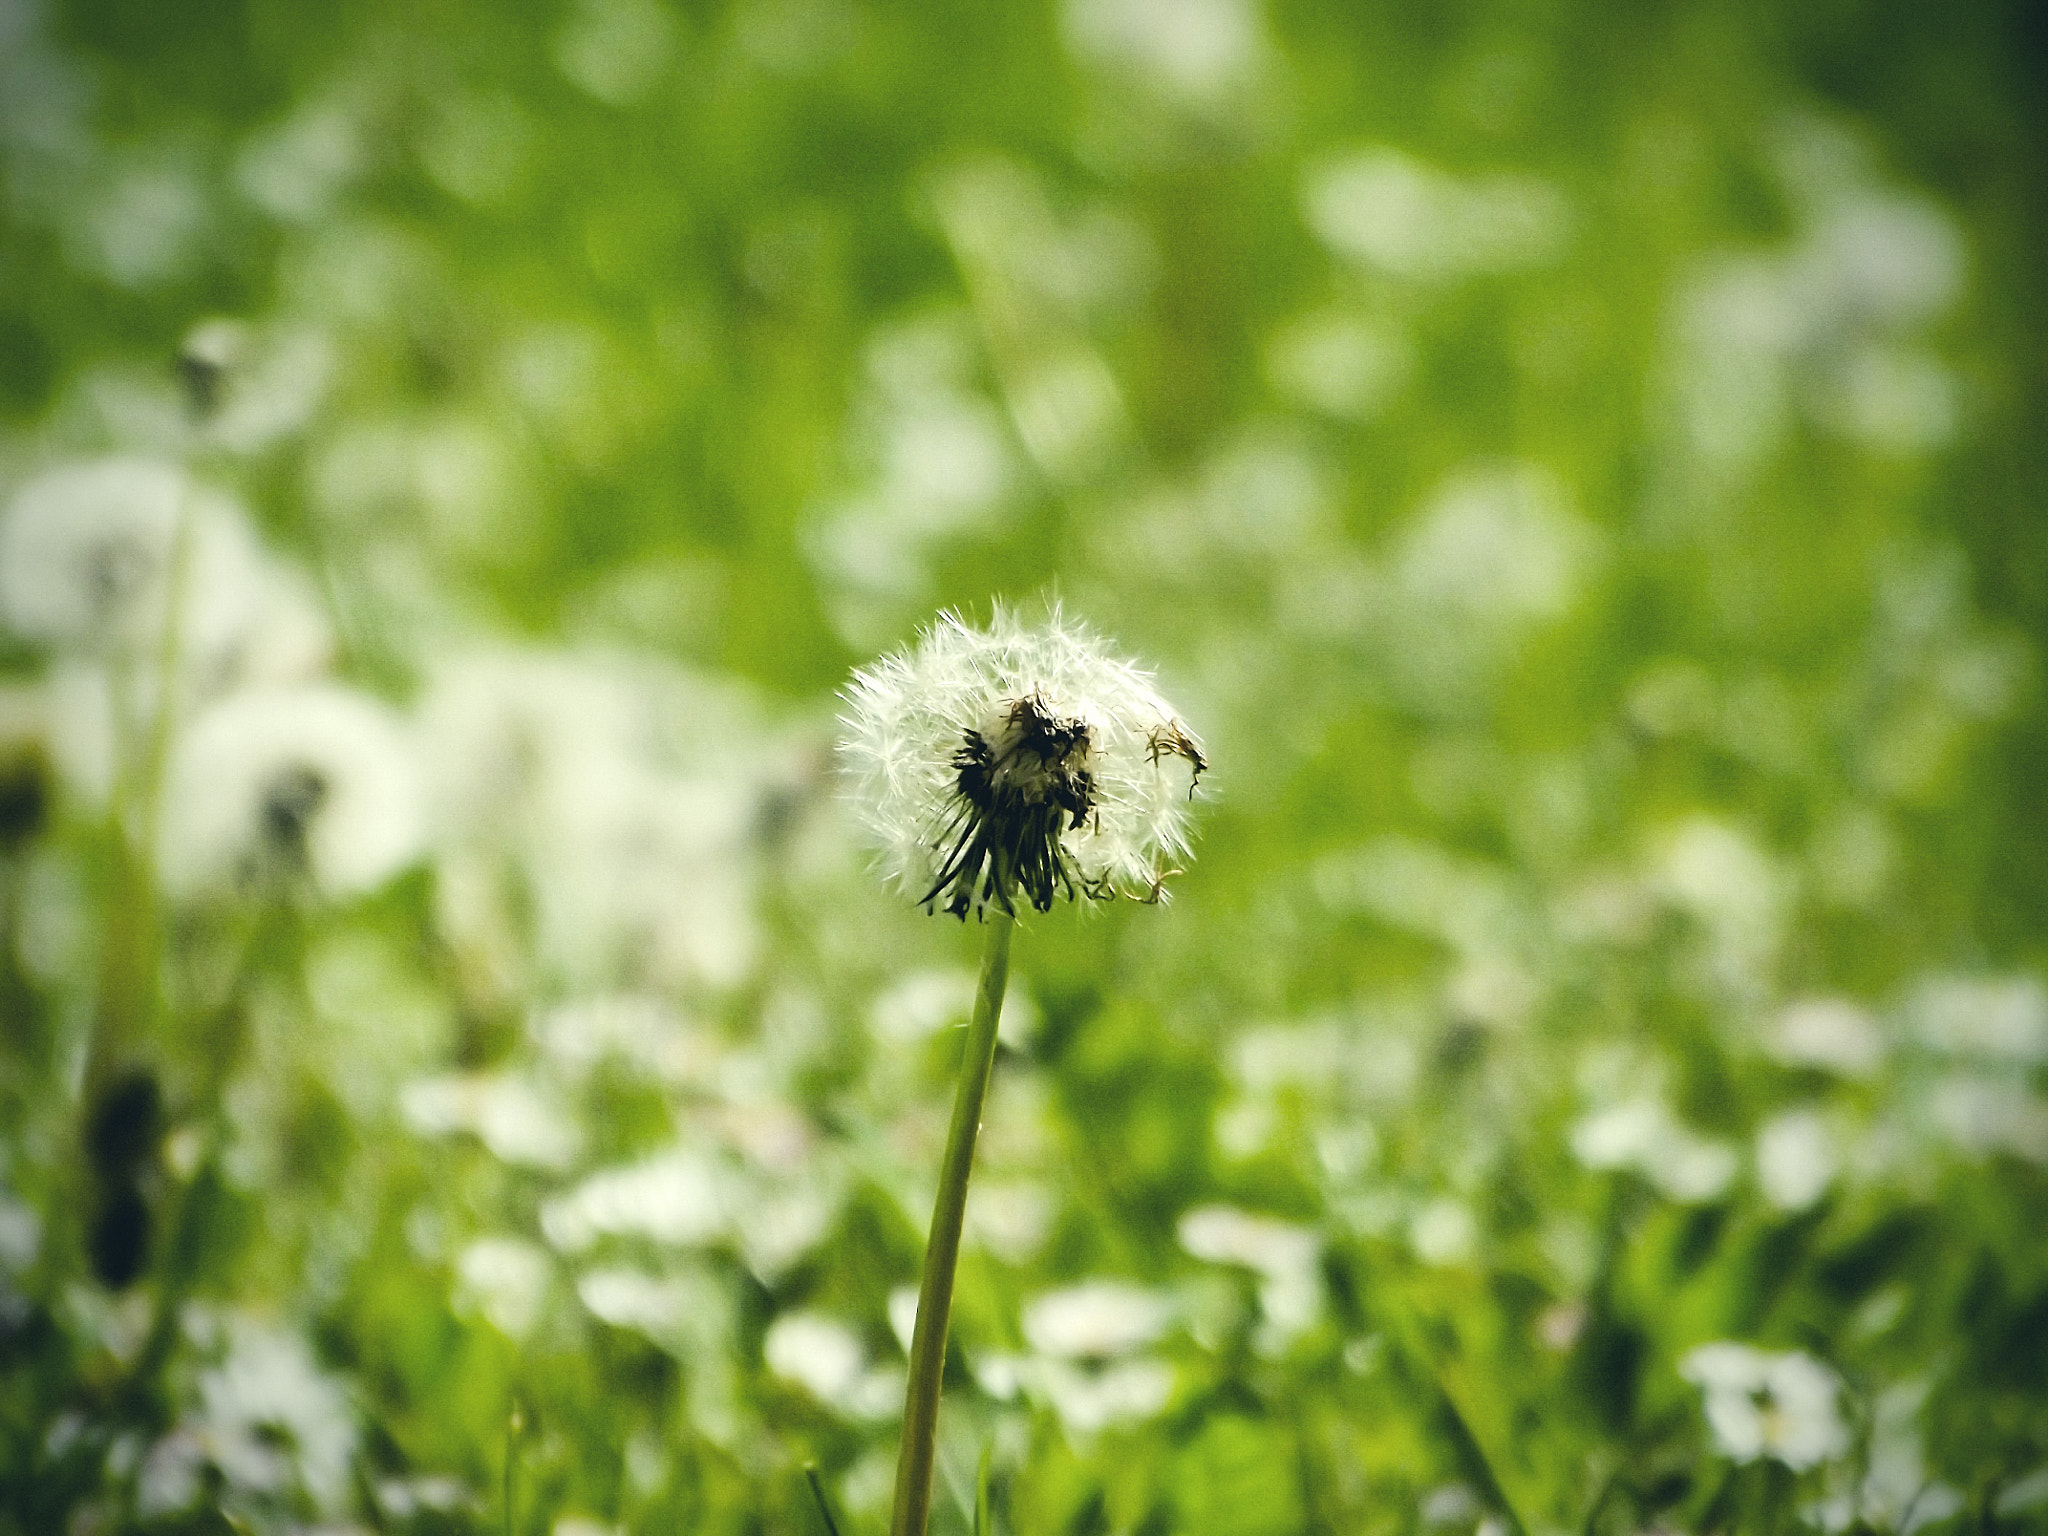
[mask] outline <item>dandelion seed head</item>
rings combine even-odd
[[[307,880],[324,897],[345,897],[373,890],[418,855],[424,826],[417,772],[405,730],[383,705],[336,684],[242,690],[203,711],[177,745],[168,772],[160,854],[166,887],[179,895]]]
[[[117,646],[156,641],[181,507],[190,490],[184,474],[173,464],[138,458],[111,458],[58,466],[32,479],[17,493],[0,522],[0,615],[14,632],[30,640],[74,645]]]
[[[992,904],[1011,912],[1018,890],[1041,912],[1061,895],[1158,901],[1188,848],[1189,801],[1207,764],[1198,743],[1140,669],[1110,656],[1096,636],[1055,610],[1035,627],[1000,607],[987,630],[975,630],[953,613],[943,614],[914,646],[857,671],[848,689],[841,760],[886,873],[919,903],[963,918]]]
[[[190,704],[251,683],[289,681],[314,675],[328,662],[332,642],[326,619],[304,577],[267,555],[245,512],[233,499],[197,483],[174,463],[139,457],[110,457],[59,464],[25,483],[0,515],[0,624],[24,639],[54,648],[66,663],[118,666],[159,655],[168,634],[175,640],[180,692]],[[155,679],[145,675],[133,687],[146,696]]]

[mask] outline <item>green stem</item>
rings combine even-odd
[[[912,1344],[902,1443],[896,1484],[891,1536],[925,1536],[929,1516],[941,1382],[967,1189],[981,1116],[993,1065],[998,1023],[1006,986],[1013,916],[992,910],[987,913],[980,980],[963,1062],[925,1258]]]

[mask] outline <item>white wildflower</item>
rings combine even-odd
[[[440,857],[441,920],[459,947],[510,979],[527,947],[552,975],[596,991],[624,986],[664,990],[680,982],[730,987],[745,976],[760,945],[754,913],[755,842],[763,785],[762,734],[751,699],[739,690],[632,656],[554,656],[494,648],[455,655],[436,665],[420,715]],[[503,895],[508,888],[522,892],[523,916]]]
[[[1416,1212],[1409,1225],[1409,1240],[1417,1255],[1429,1264],[1447,1267],[1464,1263],[1473,1255],[1478,1243],[1477,1223],[1465,1202],[1449,1198],[1439,1198],[1429,1202]]]
[[[12,1275],[25,1271],[34,1263],[41,1247],[43,1228],[42,1218],[33,1207],[0,1188],[0,1271]]]
[[[1799,1001],[1787,1007],[1776,1020],[1765,1047],[1775,1059],[1787,1065],[1815,1067],[1848,1077],[1868,1077],[1882,1064],[1887,1048],[1885,1037],[1867,1011],[1844,999],[1825,997]]]
[[[2000,1493],[1995,1505],[1995,1513],[2002,1518],[2015,1518],[2024,1513],[2038,1510],[2048,1505],[2048,1465],[2043,1465],[2006,1485]]]
[[[589,1272],[578,1281],[577,1292],[585,1307],[596,1317],[612,1326],[637,1330],[659,1341],[673,1336],[687,1319],[692,1301],[691,1287],[683,1281],[658,1277],[630,1268],[605,1268]]]
[[[544,1250],[521,1238],[497,1236],[480,1238],[464,1249],[457,1261],[458,1298],[466,1307],[473,1307],[503,1333],[516,1340],[525,1338],[539,1320],[549,1276],[549,1260]]]
[[[1876,1529],[1897,1531],[1903,1536],[1956,1515],[1964,1506],[1964,1497],[1955,1487],[1930,1477],[1923,1455],[1921,1417],[1930,1386],[1925,1380],[1897,1383],[1877,1393],[1871,1407],[1869,1441],[1858,1478],[1840,1478],[1830,1496],[1809,1512],[1827,1532]],[[2003,1516],[2013,1512],[2001,1507],[1996,1512]]]
[[[199,1379],[200,1437],[210,1459],[234,1485],[269,1492],[293,1472],[319,1509],[337,1509],[347,1496],[357,1436],[352,1412],[340,1382],[322,1372],[301,1337],[252,1323],[238,1323],[232,1328],[227,1358]]]
[[[520,1076],[492,1074],[450,1074],[408,1082],[399,1097],[401,1112],[411,1127],[422,1136],[439,1136],[471,1132],[501,1161],[517,1166],[559,1171],[571,1165],[581,1148],[581,1132],[548,1092]]]
[[[307,879],[323,896],[344,897],[374,890],[419,853],[423,832],[419,785],[406,731],[389,709],[367,696],[332,684],[240,691],[203,711],[177,745],[167,775],[160,857],[165,886],[178,895]]]
[[[1025,1307],[1022,1320],[1025,1338],[1039,1354],[1064,1359],[1100,1358],[1125,1354],[1158,1338],[1173,1320],[1173,1302],[1158,1293],[1114,1280],[1098,1279],[1038,1296]]]
[[[966,1226],[971,1242],[1011,1264],[1024,1265],[1039,1255],[1049,1237],[1059,1208],[1058,1198],[1049,1187],[1038,1181],[989,1179],[985,1177],[971,1188],[966,1214]]]
[[[1042,627],[1031,627],[999,608],[988,631],[973,630],[955,615],[943,614],[912,651],[884,658],[854,675],[841,755],[888,874],[919,903],[963,918],[992,904],[1008,912],[1018,889],[1043,912],[1058,895],[1157,900],[1187,847],[1187,804],[1207,762],[1193,737],[1139,669],[1108,656],[1095,636],[1054,611]]]
[[[2030,1065],[2048,1058],[2048,988],[2035,976],[2020,974],[2006,977],[1936,976],[1921,981],[1907,1001],[1905,1012],[1922,1042],[1939,1053]]]
[[[132,656],[161,646],[174,596],[179,604],[178,640],[187,663],[202,671],[217,667],[261,614],[269,574],[264,555],[240,507],[219,492],[197,485],[176,464],[147,458],[115,457],[60,464],[22,486],[0,518],[0,622],[28,640],[103,656]]]
[[[320,333],[306,330],[256,327],[243,322],[216,317],[201,322],[188,333],[178,352],[177,365],[192,413],[204,426],[206,439],[235,452],[255,452],[302,428],[320,405],[336,370],[334,346]]]
[[[585,1250],[604,1234],[640,1237],[661,1245],[685,1247],[710,1243],[726,1233],[738,1198],[723,1170],[712,1160],[686,1150],[673,1150],[630,1165],[604,1169],[594,1173],[569,1194],[542,1207],[542,1230],[556,1248],[571,1252]]]
[[[1785,1212],[1806,1210],[1824,1195],[1837,1174],[1840,1160],[1834,1137],[1825,1119],[1815,1109],[1804,1108],[1787,1111],[1766,1122],[1759,1130],[1756,1145],[1756,1162],[1759,1185],[1770,1204]]]
[[[819,1402],[860,1419],[886,1419],[903,1407],[903,1372],[889,1366],[868,1366],[868,1353],[850,1327],[820,1313],[783,1313],[770,1324],[762,1343],[762,1359],[777,1377],[795,1382]]]
[[[1249,83],[1258,73],[1268,45],[1261,26],[1260,8],[1243,0],[1072,0],[1062,8],[1063,30],[1072,50],[1101,64],[1124,69],[1171,94],[1196,103],[1212,103]]]
[[[1177,1380],[1172,1366],[1160,1359],[1143,1357],[1112,1362],[1092,1370],[1058,1359],[1025,1360],[1019,1383],[1050,1404],[1069,1433],[1086,1436],[1114,1424],[1144,1421],[1164,1410]]]
[[[1799,1472],[1840,1456],[1849,1446],[1849,1434],[1838,1412],[1839,1380],[1831,1370],[1804,1352],[1770,1353],[1731,1341],[1719,1341],[1695,1347],[1679,1364],[1680,1375],[1702,1388],[1706,1418],[1719,1452],[1740,1463],[1770,1457]]]
[[[845,1397],[859,1381],[865,1362],[865,1351],[859,1339],[844,1324],[818,1313],[798,1310],[779,1316],[769,1327],[763,1341],[763,1360],[774,1374],[799,1385],[822,1402],[833,1404]]]
[[[1323,1297],[1320,1270],[1321,1241],[1314,1230],[1218,1203],[1186,1211],[1176,1226],[1180,1245],[1194,1257],[1213,1263],[1244,1266],[1261,1276],[1260,1303],[1278,1344],[1312,1325],[1322,1311]]]
[[[1936,1081],[1927,1095],[1926,1110],[1933,1128],[1958,1149],[1977,1158],[2004,1151],[2036,1163],[2048,1164],[2048,1100],[2015,1075],[1974,1070],[1948,1073]]]
[[[1569,1136],[1573,1153],[1583,1165],[1593,1170],[1632,1169],[1646,1177],[1670,1198],[1685,1204],[1707,1203],[1721,1197],[1734,1177],[1739,1163],[1734,1151],[1721,1142],[1702,1137],[1675,1119],[1659,1097],[1630,1098],[1586,1116],[1574,1125]]]
[[[57,467],[33,479],[14,497],[0,526],[0,614],[18,635],[46,642],[84,644],[114,640],[148,643],[161,623],[160,604],[188,482],[171,464],[135,459],[112,459]]]

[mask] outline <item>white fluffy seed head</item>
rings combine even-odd
[[[240,691],[201,712],[177,743],[167,771],[159,856],[164,886],[175,896],[288,889],[305,883],[321,896],[339,899],[373,891],[419,854],[424,823],[418,770],[406,727],[388,708],[367,696],[335,684]]]
[[[1041,623],[1029,624],[1000,606],[986,631],[942,613],[913,646],[857,671],[847,689],[840,757],[855,801],[888,877],[916,901],[963,917],[992,903],[1007,910],[1020,890],[1041,911],[1059,894],[1158,901],[1188,853],[1189,802],[1206,763],[1196,739],[1139,668],[1111,656],[1099,638],[1055,609]]]

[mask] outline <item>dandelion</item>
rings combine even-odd
[[[101,803],[119,788],[153,798],[164,744],[175,717],[239,687],[295,681],[316,675],[328,663],[332,642],[327,621],[304,577],[267,555],[245,513],[232,499],[197,484],[175,463],[137,457],[110,457],[62,464],[27,481],[0,515],[0,627],[57,653],[51,676],[51,748],[60,776],[89,803]]]
[[[1826,1366],[1803,1352],[1769,1353],[1733,1341],[1718,1341],[1694,1348],[1679,1364],[1680,1375],[1702,1388],[1706,1418],[1719,1451],[1738,1463],[1772,1458],[1800,1472],[1839,1456],[1848,1448],[1849,1436],[1837,1410],[1840,1381]]]
[[[33,479],[14,497],[0,526],[0,615],[14,632],[33,641],[80,644],[118,640],[150,642],[156,639],[161,620],[146,611],[166,580],[186,483],[173,465],[137,459],[110,459],[59,466]]]
[[[955,615],[943,614],[914,647],[855,673],[840,755],[890,878],[927,911],[985,921],[982,965],[917,1302],[891,1536],[923,1536],[928,1522],[941,1376],[969,1174],[993,1061],[1018,894],[1043,913],[1060,897],[1108,900],[1120,894],[1156,904],[1187,847],[1188,804],[1207,763],[1198,742],[1137,668],[1109,656],[1093,635],[1055,611],[1037,628],[999,607],[988,630],[976,631]]]
[[[37,475],[19,490],[0,519],[0,622],[25,639],[81,652],[124,657],[151,650],[162,643],[175,588],[181,588],[179,637],[187,651],[208,656],[241,630],[258,598],[262,553],[240,507],[220,493],[197,486],[173,463],[138,457],[112,457],[63,464]],[[180,572],[180,537],[187,541]]]
[[[1207,764],[1199,744],[1139,669],[1108,656],[1093,635],[1055,612],[1043,628],[1029,628],[1014,614],[1000,609],[988,631],[973,630],[955,615],[943,614],[912,652],[886,657],[853,677],[841,753],[870,833],[881,848],[886,872],[920,904],[962,918],[995,907],[1010,915],[1019,890],[1039,912],[1048,911],[1056,897],[1161,899],[1176,860],[1187,855],[1188,803]]]
[[[211,889],[262,888],[308,881],[324,897],[346,897],[375,889],[411,861],[420,850],[423,828],[418,779],[405,731],[387,708],[366,696],[333,684],[241,691],[202,712],[179,743],[169,765],[160,850],[163,883],[174,895],[193,896]]]
[[[256,327],[243,322],[217,317],[203,321],[187,334],[178,351],[175,364],[190,415],[203,431],[203,441],[240,453],[256,452],[295,432],[309,420],[325,394],[336,367],[333,347],[317,332]]]

